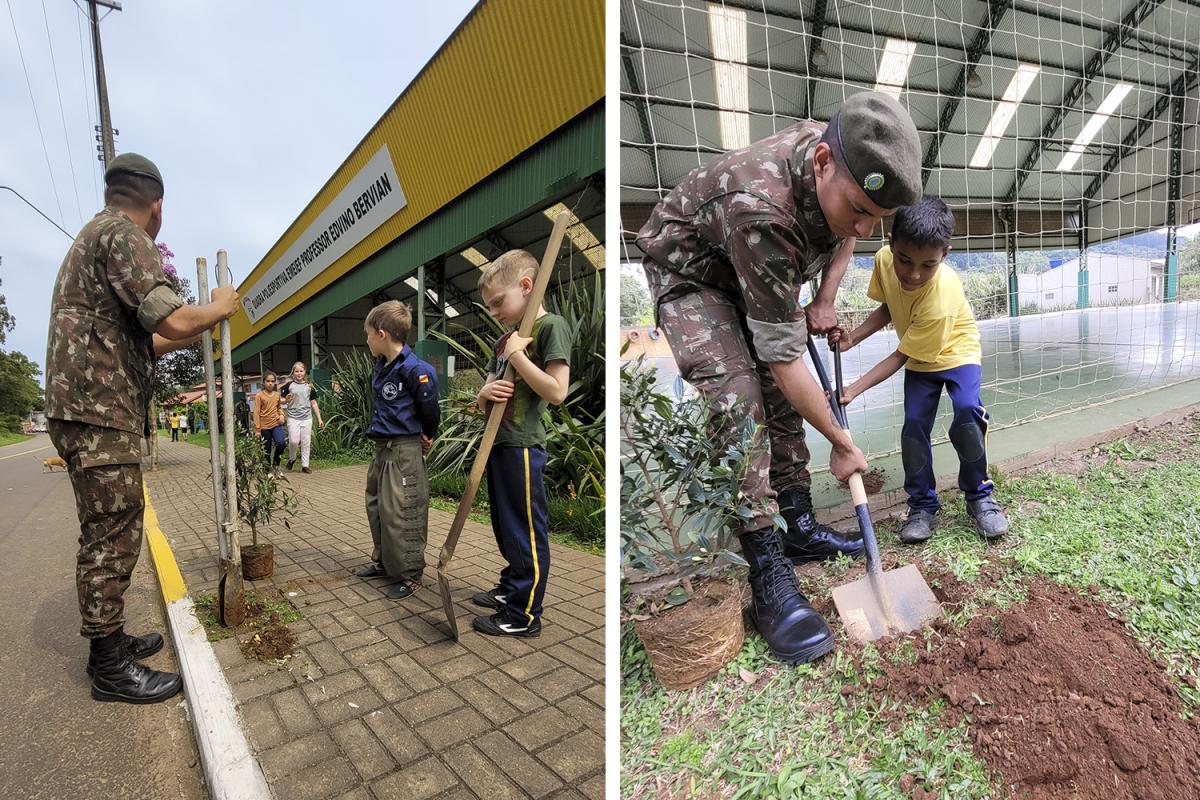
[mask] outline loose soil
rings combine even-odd
[[[1028,601],[992,616],[980,615],[960,630],[941,619],[934,627],[931,649],[921,649],[915,665],[888,664],[872,687],[895,697],[924,703],[944,699],[950,725],[969,719],[976,752],[996,770],[1015,799],[1158,800],[1200,797],[1200,716],[1186,722],[1180,715],[1182,703],[1158,665],[1129,636],[1121,620],[1099,602],[1060,585],[1038,580],[1030,584]],[[957,603],[970,588],[947,576],[938,576],[936,593],[944,603]],[[928,789],[916,780],[905,780],[911,798],[925,797]]]
[[[278,661],[290,657],[295,653],[298,643],[294,635],[280,620],[277,614],[272,613],[266,625],[258,632],[240,642],[240,648],[244,657],[264,662]]]
[[[862,475],[865,492],[869,495],[877,494],[884,488],[886,481],[885,474],[885,470],[877,468],[872,468]],[[847,482],[841,481],[842,486],[848,486]]]
[[[245,658],[267,662],[276,662],[292,656],[298,647],[298,642],[280,615],[279,608],[292,615],[291,622],[300,617],[293,611],[294,607],[286,598],[271,593],[265,597],[246,591],[245,598],[246,616],[234,629],[221,625],[217,617],[216,599],[214,595],[201,595],[195,599],[196,616],[205,627],[209,641],[215,641],[233,636],[237,637],[242,654]]]

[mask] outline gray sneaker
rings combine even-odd
[[[937,526],[936,514],[920,509],[911,509],[907,519],[899,532],[899,539],[906,544],[918,544],[927,541],[932,535]]]
[[[1008,520],[996,502],[989,496],[976,501],[967,501],[966,505],[968,513],[975,522],[978,533],[985,539],[994,539],[1004,535],[1009,529]]]

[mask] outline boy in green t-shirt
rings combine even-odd
[[[926,196],[917,204],[901,209],[895,215],[888,245],[878,251],[867,295],[882,305],[851,333],[836,328],[829,340],[840,341],[843,353],[892,322],[900,341],[896,350],[844,390],[843,403],[848,403],[904,366],[904,421],[901,434],[901,451],[910,511],[898,537],[907,544],[928,540],[935,529],[940,508],[932,461],[931,436],[943,386],[951,398],[953,416],[948,435],[960,459],[959,485],[979,534],[988,540],[1007,533],[1008,521],[992,496],[994,486],[987,473],[986,441],[989,417],[981,402],[981,351],[978,327],[957,274],[945,263],[955,225],[954,214],[940,198]]]
[[[485,635],[532,637],[540,635],[542,606],[550,565],[546,499],[542,477],[546,459],[546,434],[541,420],[548,403],[558,405],[566,399],[569,385],[570,334],[565,320],[540,308],[530,338],[521,338],[515,329],[524,315],[538,267],[537,259],[526,251],[509,250],[485,268],[478,285],[488,311],[505,326],[512,329],[498,340],[485,383],[478,395],[479,404],[486,414],[492,402],[508,401],[487,467],[487,483],[492,526],[501,555],[507,562],[494,589],[473,595],[474,604],[497,610],[494,615],[476,617],[472,626]],[[501,378],[510,362],[516,373],[516,381],[506,381]]]

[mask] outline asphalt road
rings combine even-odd
[[[43,474],[42,459],[56,454],[45,434],[26,442],[0,448],[0,563],[7,569],[0,591],[0,798],[111,800],[118,798],[203,800],[207,796],[182,694],[162,704],[142,706],[95,702],[91,697],[85,671],[87,644],[80,636],[74,565],[79,530],[72,490],[66,473]],[[177,669],[148,551],[145,547],[126,597],[127,625],[130,632],[160,631],[168,641],[164,650],[147,661],[157,669]]]

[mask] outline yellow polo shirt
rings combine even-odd
[[[887,305],[900,342],[897,350],[909,358],[905,368],[920,372],[936,372],[968,364],[981,364],[980,338],[975,319],[958,276],[950,266],[943,262],[931,280],[919,289],[908,290],[901,285],[893,267],[891,247],[885,246],[875,255],[875,264],[868,291],[868,298]]]

